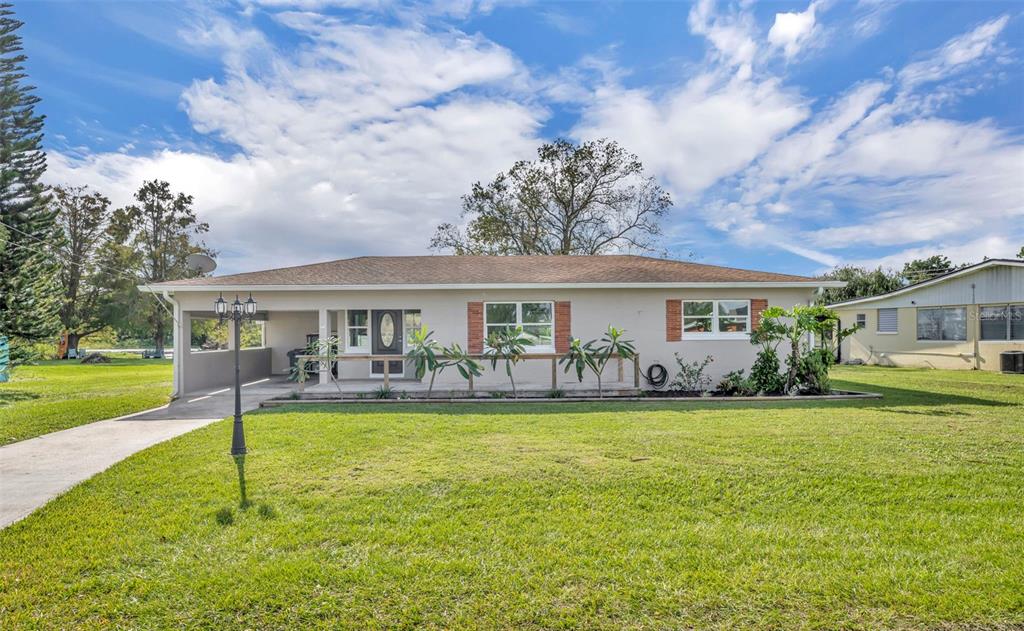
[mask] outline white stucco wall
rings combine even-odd
[[[750,367],[757,349],[746,339],[708,340],[684,339],[678,342],[666,342],[666,299],[766,299],[770,305],[789,307],[795,304],[806,304],[813,299],[813,288],[783,289],[605,289],[467,290],[261,291],[255,287],[253,293],[261,312],[267,312],[266,336],[273,373],[287,372],[287,351],[305,345],[305,334],[318,332],[320,308],[328,309],[332,333],[338,334],[339,311],[347,309],[421,309],[424,324],[434,332],[434,338],[446,345],[456,341],[465,348],[468,340],[467,303],[481,301],[571,301],[572,335],[586,339],[599,338],[610,324],[627,330],[626,338],[634,340],[644,369],[654,362],[661,363],[674,375],[676,364],[673,354],[678,353],[691,362],[710,354],[715,358],[708,372],[715,379],[732,370]],[[526,361],[518,366],[515,373],[518,382],[537,386],[550,384],[550,361]],[[175,296],[184,311],[208,311],[217,292],[181,292]],[[343,362],[343,377],[369,378],[368,362]],[[496,373],[488,368],[476,384],[505,383],[507,379],[500,364]],[[458,387],[464,383],[456,371],[450,370],[438,377],[440,387]],[[615,380],[616,366],[610,365],[605,376],[606,382]],[[624,379],[632,384],[632,365],[627,362]],[[575,379],[570,375],[564,375],[559,368],[559,380]]]

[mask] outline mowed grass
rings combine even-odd
[[[1024,378],[994,374],[867,368],[837,369],[838,387],[882,391],[884,400],[788,404],[509,404],[278,409],[246,415],[250,452],[243,463],[249,507],[240,510],[238,470],[228,455],[231,425],[223,421],[140,453],[64,495],[41,511],[0,533],[0,628],[85,628],[661,628],[898,628],[1020,628],[1024,620]]]
[[[114,359],[108,364],[83,365],[75,361],[48,362],[16,369],[12,381],[0,384],[0,445],[79,425],[97,420],[111,418],[159,406],[169,401],[171,381],[171,363],[167,360]]]

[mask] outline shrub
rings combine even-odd
[[[755,392],[771,395],[783,393],[785,387],[785,380],[780,371],[780,365],[777,353],[774,348],[762,348],[758,353],[751,370],[750,379]]]
[[[740,369],[726,374],[719,383],[717,387],[718,392],[726,396],[748,396],[756,394],[756,390],[750,378],[744,376],[744,370]]]
[[[547,395],[548,398],[559,399],[565,397],[565,391],[559,388],[550,389]]]
[[[387,386],[382,385],[372,392],[373,397],[376,399],[391,399],[393,396],[393,392],[391,388]]]
[[[708,355],[701,361],[687,362],[676,352],[675,358],[679,368],[675,378],[670,385],[671,389],[679,391],[702,392],[709,390],[711,383],[711,378],[703,373],[708,365],[714,361],[712,356]]]

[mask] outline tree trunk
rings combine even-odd
[[[157,323],[155,333],[154,339],[156,354],[162,359],[164,355],[164,346],[165,328],[162,320]]]
[[[786,388],[788,393],[796,384],[796,377],[799,364],[799,339],[791,340],[791,356]]]
[[[432,391],[436,374],[436,370],[431,372],[431,377],[428,388],[428,393],[427,398],[428,400],[432,398]]]
[[[67,334],[67,346],[65,356],[61,359],[67,359],[71,357],[72,351],[74,351],[74,356],[79,357],[78,349],[80,341],[80,335],[76,332],[69,331]]]

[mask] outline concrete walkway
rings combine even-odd
[[[219,389],[211,392],[188,395],[164,407],[116,419],[100,421],[52,433],[0,447],[0,529],[23,518],[65,491],[138,451],[232,415],[234,405],[233,390]],[[243,389],[243,410],[255,409],[262,400],[285,393],[291,386],[282,380],[272,379],[245,385]]]

